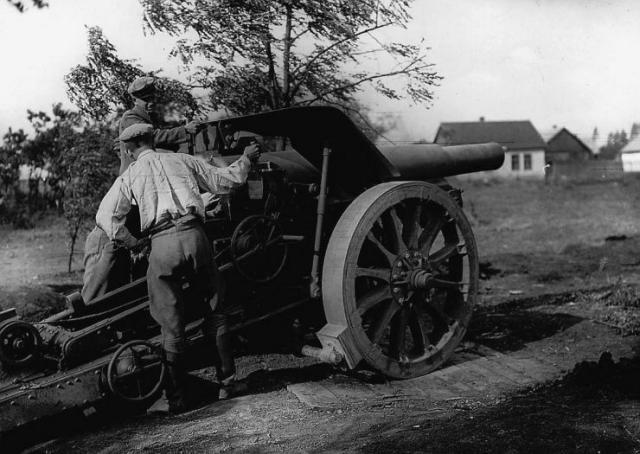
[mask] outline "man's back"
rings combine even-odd
[[[124,187],[129,191],[140,207],[141,230],[145,231],[164,220],[179,218],[188,214],[195,214],[204,219],[204,205],[200,194],[204,192],[218,193],[243,183],[250,166],[248,159],[242,158],[227,168],[216,168],[193,156],[177,153],[161,153],[146,149],[138,158],[121,176]]]

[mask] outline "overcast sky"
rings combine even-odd
[[[366,94],[364,101],[375,113],[397,115],[400,125],[390,136],[397,140],[432,139],[440,121],[471,121],[483,116],[488,120],[515,120],[530,119],[541,132],[549,131],[553,125],[565,126],[581,135],[589,135],[596,125],[604,139],[609,131],[622,128],[628,131],[633,121],[640,121],[640,0],[414,0],[413,21],[408,30],[387,32],[388,39],[416,42],[423,37],[431,48],[430,59],[444,79],[435,90],[435,100],[430,109],[405,102],[388,102]],[[141,24],[141,9],[135,0],[50,0],[51,7],[20,14],[2,0],[0,4],[0,96],[0,132],[10,126],[25,127],[25,109],[47,109],[56,101],[67,102],[63,77],[73,65],[83,62],[87,51],[85,26],[99,25],[123,57],[137,58],[146,69],[164,68],[167,75],[179,76],[176,61],[166,59],[173,41],[165,36],[143,36]],[[387,61],[372,63],[372,70],[383,69]]]

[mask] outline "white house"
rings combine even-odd
[[[504,165],[498,169],[493,171],[475,173],[466,175],[465,178],[490,178],[494,177],[507,178],[544,178],[546,161],[545,157],[546,143],[530,121],[485,121],[481,118],[478,122],[450,122],[442,123],[438,129],[434,142],[443,145],[456,145],[493,142],[497,142],[506,148]]]
[[[624,173],[631,172],[640,172],[640,135],[629,142],[626,146],[622,148],[621,153],[621,157],[623,169]]]

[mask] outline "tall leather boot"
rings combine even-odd
[[[203,331],[205,339],[208,345],[215,348],[213,352],[213,361],[216,371],[216,381],[219,387],[218,396],[219,400],[227,399],[240,392],[244,384],[236,382],[236,372],[233,352],[231,335],[228,331],[228,323],[226,315],[222,313],[213,313],[205,319],[203,326]]]
[[[230,333],[225,330],[223,332],[219,332],[216,338],[217,357],[219,361],[216,365],[216,373],[219,386],[218,400],[225,400],[235,396],[247,390],[247,384],[236,379],[236,371],[231,339]]]
[[[165,362],[166,372],[164,382],[164,390],[162,395],[147,411],[148,413],[163,414],[176,414],[181,413],[187,410],[186,391],[186,380],[187,376],[184,361],[183,355],[181,354],[165,351]]]

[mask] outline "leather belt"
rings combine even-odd
[[[146,230],[145,233],[146,236],[152,237],[160,233],[175,227],[201,221],[200,217],[194,214],[190,214],[174,219],[168,219],[164,220],[158,224]]]

